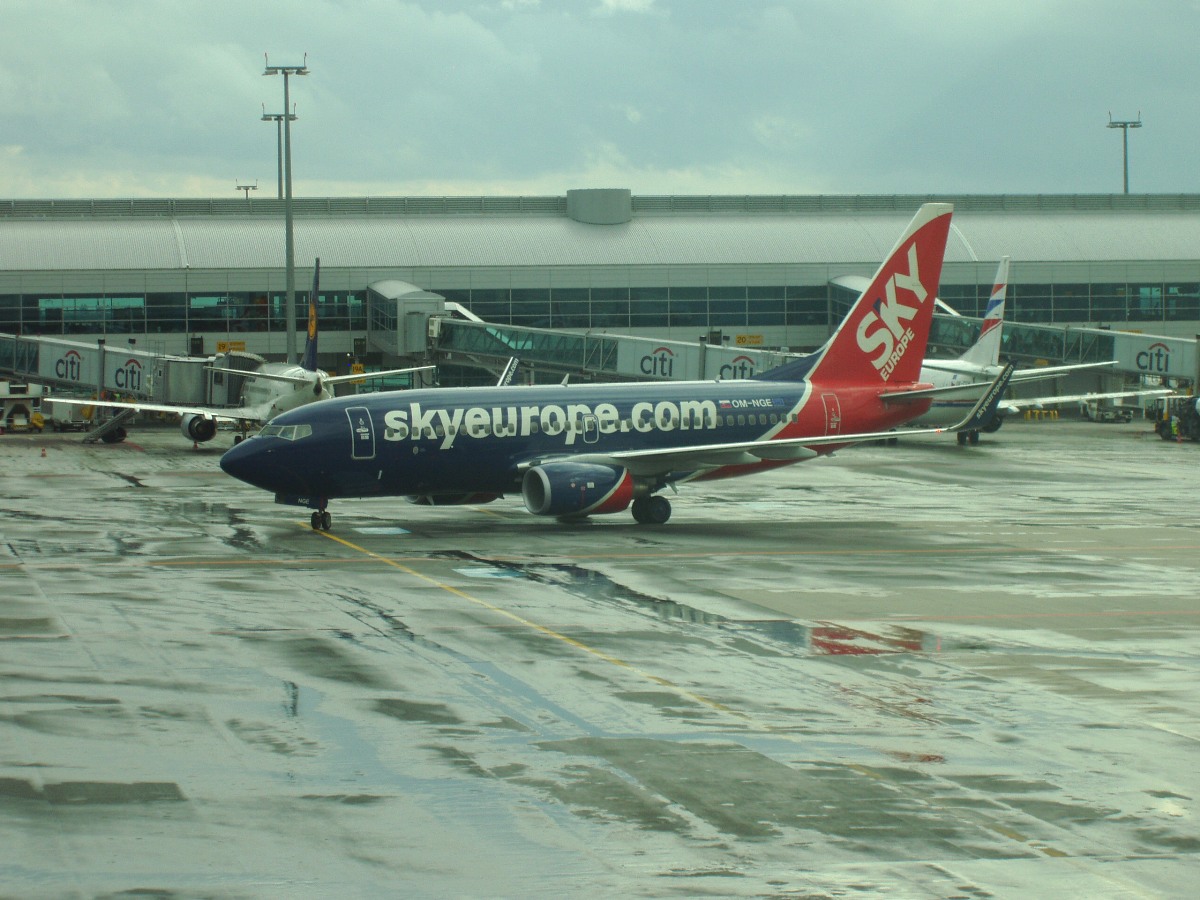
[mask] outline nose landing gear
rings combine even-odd
[[[323,504],[312,513],[310,521],[311,526],[314,531],[330,531],[332,522],[331,515],[324,504]]]

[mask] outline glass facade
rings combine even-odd
[[[459,303],[489,322],[542,328],[623,331],[630,329],[686,327],[736,329],[772,326],[834,326],[845,314],[853,299],[846,290],[825,285],[727,286],[683,285],[679,286],[449,289],[433,284],[427,289]],[[285,330],[284,294],[277,292],[244,292],[123,294],[119,295],[52,294],[0,295],[0,331],[33,335],[164,333],[227,333]],[[1010,284],[1006,313],[1009,322],[1039,325],[1089,324],[1143,327],[1159,322],[1200,320],[1200,283],[1148,283],[1116,283]],[[321,292],[318,310],[322,331],[365,331],[365,291]],[[991,284],[941,285],[940,298],[963,316],[982,317],[991,288]],[[372,328],[395,330],[396,324],[384,309],[373,309]],[[297,292],[297,319],[306,318],[307,292]]]
[[[285,331],[286,323],[285,294],[276,292],[225,292],[221,293],[152,293],[137,295],[102,295],[46,294],[0,295],[0,332],[30,335],[109,335],[213,332],[234,335],[249,332]],[[318,316],[322,331],[365,331],[364,291],[321,292],[318,303]],[[297,317],[302,324],[307,318],[308,292],[297,292]]]

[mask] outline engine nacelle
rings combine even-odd
[[[601,464],[564,461],[532,467],[525,472],[522,482],[522,497],[527,510],[536,515],[563,516],[581,516],[620,512],[628,507],[633,498],[634,486],[632,475],[625,469]]]
[[[503,495],[488,493],[469,493],[463,494],[409,495],[404,498],[409,502],[416,505],[439,506],[474,505],[489,503]]]
[[[204,442],[210,440],[215,436],[217,429],[216,420],[199,414],[186,414],[181,417],[181,431],[184,437],[197,442]]]

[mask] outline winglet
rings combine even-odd
[[[1007,388],[1015,367],[1010,361],[1003,369],[992,384],[962,421],[946,430],[957,432],[964,431],[974,431],[983,429],[995,416],[1004,392]]]
[[[514,356],[509,359],[497,381],[497,386],[507,386],[511,384],[514,378],[520,363],[519,358]]]

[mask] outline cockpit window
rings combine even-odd
[[[285,426],[268,424],[262,428],[258,434],[259,437],[277,437],[284,440],[293,441],[307,437],[312,434],[312,426],[307,424]]]

